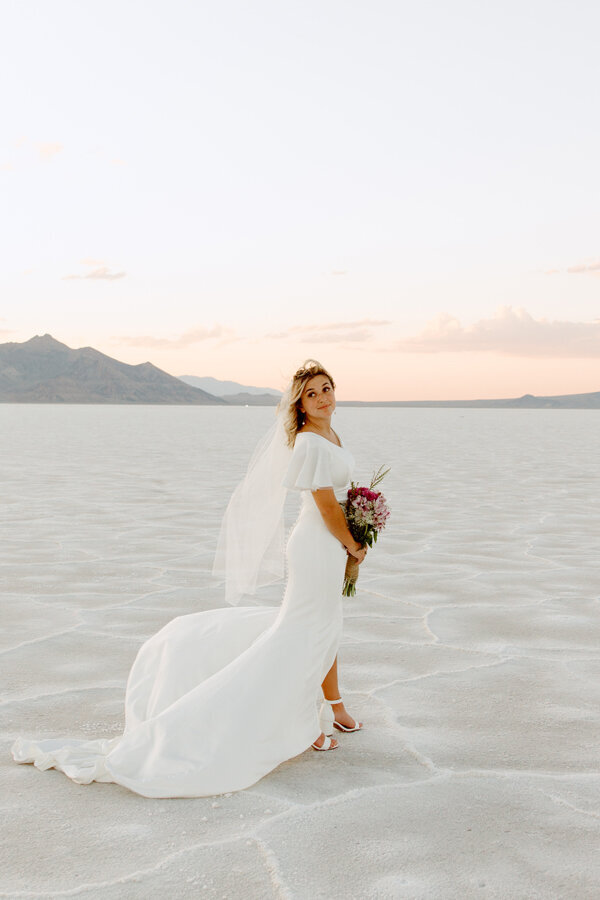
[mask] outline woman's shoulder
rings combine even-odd
[[[310,441],[313,439],[319,437],[314,432],[306,430],[308,431],[297,431],[295,440],[296,444],[301,438],[304,441]]]
[[[334,447],[341,447],[342,443],[338,435],[336,435],[340,444],[337,444],[325,437],[324,437],[316,432],[309,430],[304,430],[302,431],[298,431],[296,435],[296,442],[300,437],[317,446],[325,446],[330,445]]]

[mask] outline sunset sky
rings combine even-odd
[[[73,347],[90,345],[128,363],[151,361],[174,375],[203,375],[280,388],[305,357],[316,356],[335,373],[340,399],[445,399],[600,391],[600,124],[598,108],[600,5],[590,0],[512,0],[491,4],[465,0],[318,0],[210,0],[21,0],[2,3],[2,55],[0,341],[22,341],[46,332]]]

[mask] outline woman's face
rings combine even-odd
[[[323,422],[330,419],[336,405],[334,388],[329,378],[323,375],[316,375],[307,382],[302,393],[299,406],[300,410],[306,414],[307,418]]]

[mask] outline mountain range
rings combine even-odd
[[[148,362],[137,365],[123,363],[90,347],[72,349],[45,333],[22,343],[11,342],[0,344],[0,402],[39,403],[133,403],[225,405],[225,401],[202,390],[186,384]]]
[[[0,402],[27,403],[120,403],[215,405],[276,405],[281,395],[279,391],[211,378],[185,375],[180,378],[170,375],[149,362],[133,365],[121,362],[90,347],[72,349],[45,333],[22,343],[11,342],[0,344]],[[452,401],[337,401],[342,406],[492,408],[559,408],[600,409],[600,391],[588,393],[539,397],[529,394],[511,399]]]
[[[258,387],[246,385],[233,381],[221,380],[208,376],[201,377],[190,375],[178,376],[181,380],[190,385],[204,390],[216,396],[224,397],[235,396],[241,393],[247,393],[259,396],[264,394],[273,396],[279,399],[283,392],[267,387]]]
[[[196,376],[184,375],[178,377],[184,382],[194,387],[199,388],[225,400],[228,404],[239,405],[276,406],[283,392],[271,388],[257,387],[245,385],[232,381],[222,381],[209,376],[200,377]]]
[[[380,407],[437,408],[494,408],[527,409],[600,409],[600,392],[592,392],[579,394],[548,396],[538,396],[527,394],[518,398],[439,401],[338,401],[337,405]]]

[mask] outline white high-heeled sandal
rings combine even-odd
[[[311,745],[312,749],[319,751],[326,751],[332,749],[337,749],[338,745],[337,741],[333,746],[331,736],[325,735],[323,743],[321,746],[316,745],[316,742]]]
[[[321,707],[319,716],[320,720],[320,726],[324,735],[329,736],[333,734],[334,728],[347,733],[351,733],[362,729],[362,724],[354,720],[356,725],[352,728],[347,727],[336,721],[333,711],[332,706],[343,702],[341,698],[334,700],[329,700],[324,697]]]

